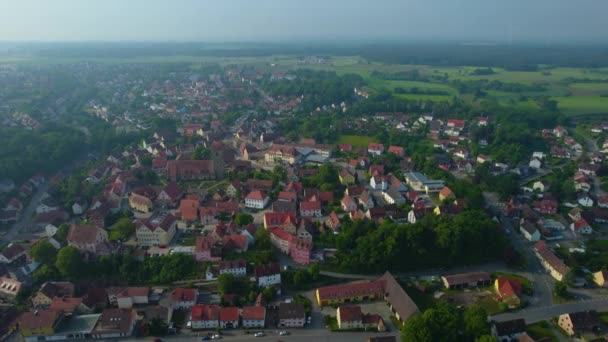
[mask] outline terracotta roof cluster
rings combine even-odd
[[[62,317],[64,311],[60,310],[46,309],[48,310],[37,310],[33,312],[25,312],[21,314],[18,320],[21,329],[28,329],[32,330],[41,329],[50,326],[54,326],[56,321]]]
[[[219,319],[221,321],[227,322],[238,321],[239,319],[239,308],[237,307],[222,307],[220,308]]]
[[[141,226],[145,227],[152,231],[153,231],[159,228],[166,232],[169,231],[176,221],[176,219],[173,215],[169,214],[161,214],[159,215],[153,215],[145,221],[141,222]]]
[[[172,302],[191,302],[195,301],[196,297],[197,294],[196,289],[176,288],[172,291],[171,296]]]
[[[194,305],[191,311],[191,317],[192,321],[219,321],[220,310],[219,306],[215,305],[206,305],[200,304],[198,305]]]

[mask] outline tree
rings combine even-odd
[[[270,236],[268,230],[260,228],[255,232],[254,237],[255,240],[254,249],[259,250],[270,250],[272,247]]]
[[[82,275],[84,270],[83,269],[84,264],[82,258],[82,256],[76,247],[72,246],[68,246],[62,248],[57,255],[57,259],[55,265],[58,271],[64,276],[70,278],[76,278]]]
[[[242,226],[249,225],[247,224],[253,223],[254,218],[252,215],[244,213],[237,213],[234,220],[237,225]]]
[[[487,321],[487,312],[481,307],[477,305],[467,307],[464,311],[463,316],[464,322],[465,334],[472,338],[490,333],[490,329],[489,325]]]
[[[233,275],[225,273],[226,274],[221,274],[218,278],[218,290],[222,296],[227,293],[232,293],[235,287],[235,279]]]
[[[310,274],[313,281],[317,281],[319,279],[320,273],[320,267],[318,263],[313,263],[308,266],[308,271]]]
[[[401,339],[404,342],[422,342],[433,341],[433,335],[426,323],[422,315],[415,315],[417,316],[410,317],[405,323],[402,330]]]
[[[61,224],[58,228],[57,232],[56,233],[53,237],[59,242],[63,245],[67,245],[67,236],[70,226],[67,224]]]
[[[559,297],[563,298],[567,298],[569,295],[566,283],[562,281],[556,281],[554,287],[554,294]]]
[[[110,230],[109,239],[112,241],[124,240],[131,236],[135,231],[135,225],[130,218],[126,217],[122,217],[124,218],[119,219],[117,223],[112,226]]]
[[[146,326],[148,334],[154,336],[163,336],[167,334],[168,332],[168,328],[167,324],[157,317],[154,317],[153,319],[147,322]]]
[[[38,262],[45,265],[54,265],[55,263],[58,251],[48,240],[42,240],[34,245],[30,251],[30,255],[34,261]]]

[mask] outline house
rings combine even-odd
[[[219,327],[220,311],[219,306],[215,305],[205,305],[199,304],[192,307],[191,315],[190,319],[193,330],[204,329],[215,329]]]
[[[499,342],[507,341],[511,341],[518,340],[522,336],[526,334],[527,327],[524,319],[520,319],[522,318],[508,321],[500,322],[493,322],[491,328],[492,336],[496,337]]]
[[[221,260],[222,256],[222,247],[214,243],[212,239],[206,237],[198,236],[195,242],[195,259],[200,262],[201,261],[217,261]]]
[[[264,229],[268,229],[272,227],[289,225],[294,224],[295,226],[296,216],[295,209],[293,212],[265,212],[263,220],[264,222]]]
[[[541,236],[539,230],[531,223],[527,221],[520,225],[520,231],[522,234],[528,241],[535,242],[539,241]]]
[[[0,264],[11,264],[15,262],[21,258],[26,255],[26,250],[19,244],[15,243],[11,243],[0,252]]]
[[[489,273],[483,272],[471,272],[459,274],[440,276],[444,286],[448,289],[460,289],[470,287],[479,287],[486,286],[491,284],[491,278]]]
[[[268,205],[269,199],[269,198],[265,192],[260,190],[252,190],[245,198],[245,206],[249,208],[258,209],[263,209]]]
[[[345,305],[338,307],[336,313],[338,328],[342,330],[357,329],[363,328],[362,314],[361,307],[356,305]]]
[[[561,138],[567,135],[568,134],[567,130],[560,126],[556,126],[552,131],[552,132],[556,137]]]
[[[230,235],[226,235],[222,237],[222,247],[224,251],[229,252],[242,253],[247,251],[249,246],[249,240],[246,235],[236,234],[232,234]]]
[[[542,193],[549,191],[550,187],[549,182],[545,180],[534,181],[532,188],[533,190],[538,191]]]
[[[384,295],[384,291],[382,282],[378,280],[372,280],[374,281],[369,281],[339,285],[318,288],[316,291],[316,297],[318,305],[323,306],[327,306],[359,301],[372,300],[382,298]]]
[[[390,205],[394,204],[397,205],[405,204],[406,200],[404,196],[393,188],[391,188],[387,190],[382,192],[382,196],[385,202]],[[369,212],[369,210],[374,209],[372,208],[367,208]]]
[[[2,276],[0,279],[0,298],[8,299],[9,301],[14,299],[19,293],[23,285],[22,282],[12,278]]]
[[[306,316],[304,306],[304,304],[294,302],[290,303],[280,302],[278,312],[279,327],[298,328],[304,327]]]
[[[73,283],[68,282],[45,282],[40,288],[36,294],[32,298],[32,303],[34,307],[48,307],[52,302],[54,298],[59,297],[59,298],[66,297],[73,297],[75,292],[75,288]]]
[[[237,277],[244,277],[247,273],[245,260],[227,260],[219,262],[219,271],[220,275],[225,274],[230,274]]]
[[[532,159],[531,159],[528,165],[529,167],[533,169],[538,170],[540,169],[542,165],[542,161],[540,159],[534,158]]]
[[[146,247],[167,245],[172,241],[177,229],[177,220],[172,214],[162,214],[158,213],[153,215],[147,219],[142,221],[138,220],[136,223],[136,237],[138,245]]]
[[[288,202],[296,202],[297,198],[297,193],[289,191],[280,191],[277,197],[277,201]]]
[[[342,209],[346,212],[351,212],[356,210],[357,209],[357,205],[351,197],[347,195],[345,195],[341,201],[341,203]]]
[[[153,201],[149,198],[145,196],[132,192],[129,197],[129,204],[132,209],[142,213],[147,213],[153,210]]]
[[[600,271],[594,273],[593,276],[593,281],[597,286],[604,287],[608,286],[608,271],[604,270],[600,270]]]
[[[565,331],[569,336],[582,335],[586,333],[595,333],[599,332],[600,324],[598,313],[594,310],[563,314],[558,317],[558,326]]]
[[[198,214],[200,206],[198,198],[187,198],[180,201],[179,209],[181,220],[188,222],[193,222],[198,220]]]
[[[375,205],[373,197],[372,197],[368,191],[363,191],[359,197],[358,200],[360,205],[361,204],[362,205],[364,209],[369,209],[374,207]]]
[[[84,225],[80,224],[71,224],[67,236],[67,241],[69,246],[73,246],[83,252],[88,252],[94,254],[99,254],[107,251],[107,247],[108,239],[108,234],[106,230],[97,226],[88,224]]]
[[[587,235],[592,234],[593,230],[592,228],[584,218],[582,218],[572,223],[570,226],[571,231],[576,234],[583,234]]]
[[[328,216],[327,220],[325,222],[326,226],[333,230],[334,234],[337,234],[339,230],[341,224],[340,219],[335,212],[332,211]]]
[[[348,169],[344,169],[342,170],[341,170],[338,176],[341,184],[346,186],[351,185],[355,183],[355,178],[352,173],[347,170]]]
[[[244,328],[264,328],[265,324],[266,316],[266,308],[263,306],[244,306],[241,311],[242,324]]]
[[[98,320],[96,325],[91,334],[92,338],[102,338],[106,339],[111,338],[118,338],[132,336],[137,318],[137,312],[133,309],[105,309],[102,313]]]
[[[149,303],[150,288],[146,287],[126,287],[116,294],[116,303],[119,309],[131,309],[135,305],[144,305]]]
[[[80,215],[84,214],[87,208],[87,202],[83,199],[79,199],[75,201],[72,206],[72,211],[74,215]]]
[[[596,174],[599,169],[599,165],[595,164],[580,164],[578,168],[578,171],[586,175],[591,176],[596,176]]]
[[[220,307],[219,317],[220,327],[223,329],[230,329],[239,327],[239,307]]]
[[[195,289],[179,288],[175,288],[171,293],[171,307],[174,309],[190,309],[196,304],[197,290]]]
[[[578,204],[584,207],[592,207],[594,203],[593,199],[587,194],[582,193],[577,196],[577,200]]]
[[[450,188],[446,186],[439,192],[439,197],[440,201],[444,201],[450,199],[455,199],[455,195],[454,194]]]
[[[266,162],[270,162],[274,163],[279,162],[285,162],[290,164],[294,164],[299,158],[298,151],[294,147],[285,145],[273,144],[266,152],[264,156]]]
[[[156,199],[156,201],[164,204],[173,205],[180,199],[182,195],[182,191],[178,184],[173,182],[170,182],[161,190]]]
[[[302,265],[308,265],[310,262],[311,251],[313,246],[311,240],[297,239],[291,242],[290,246],[289,253],[295,263]]]
[[[303,201],[301,202],[300,203],[300,215],[303,217],[320,217],[322,216],[321,207],[321,203],[318,201]]]
[[[255,265],[255,276],[257,284],[260,288],[267,287],[276,286],[281,284],[281,274],[280,267],[278,263],[271,263],[267,264]]]
[[[171,160],[167,162],[167,171],[168,177],[172,182],[176,182],[178,180],[204,180],[223,179],[224,166],[223,159],[224,158],[219,156],[221,151],[215,151],[212,153],[217,153],[212,160],[186,160],[182,159],[178,160]]]
[[[93,309],[88,307],[83,303],[83,299],[78,297],[55,297],[48,309],[64,311],[63,312],[68,315],[79,314],[85,314],[92,313]]]
[[[381,175],[375,175],[370,178],[370,186],[375,190],[384,190],[388,189],[389,186],[388,177]]]
[[[30,341],[45,340],[45,336],[53,335],[64,318],[64,313],[60,310],[55,310],[48,309],[44,310],[39,310],[22,313],[17,320],[20,332],[25,341]]]
[[[603,208],[608,208],[608,195],[602,195],[597,198],[597,203],[598,207]]]
[[[550,273],[553,278],[561,282],[569,271],[569,269],[548,247],[544,241],[540,241],[535,244],[534,249],[536,255],[539,259],[544,268]]]
[[[380,143],[375,143],[373,142],[368,144],[368,153],[376,155],[382,155],[384,151],[384,145]]]
[[[497,294],[498,299],[503,302],[508,304],[509,307],[516,307],[520,305],[520,298],[522,294],[522,286],[520,281],[516,279],[507,278],[503,277],[498,277],[495,281],[494,287]]]
[[[389,147],[387,152],[395,155],[398,157],[403,157],[404,155],[404,149],[403,147],[391,145]]]
[[[557,214],[557,209],[558,205],[557,201],[548,199],[544,199],[540,201],[534,201],[533,204],[534,209],[542,214]]]

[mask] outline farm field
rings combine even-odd
[[[369,143],[373,142],[373,138],[368,136],[352,135],[344,135],[340,137],[339,142],[341,144],[350,144],[354,147],[367,147]]]

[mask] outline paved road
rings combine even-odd
[[[32,216],[41,199],[43,194],[47,191],[49,186],[47,181],[42,184],[36,191],[33,195],[30,201],[21,214],[19,221],[12,225],[4,236],[3,236],[1,241],[4,243],[9,243],[13,241],[19,233],[22,228],[30,226],[32,223]]]
[[[535,323],[541,321],[548,320],[561,314],[565,313],[588,310],[592,310],[605,311],[608,306],[608,297],[602,297],[583,301],[579,301],[533,308],[525,309],[513,312],[505,313],[491,316],[491,319],[497,321],[505,321],[520,318],[524,318],[528,324]]]

